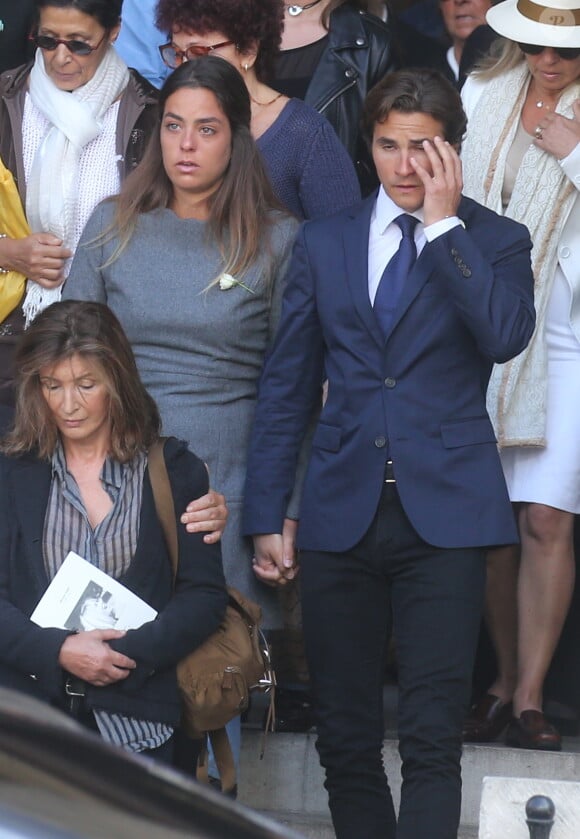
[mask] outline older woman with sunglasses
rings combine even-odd
[[[34,62],[4,73],[0,78],[0,158],[15,177],[32,234],[22,239],[11,239],[0,229],[0,271],[17,270],[29,278],[24,300],[0,326],[0,407],[3,419],[13,411],[13,355],[17,337],[38,312],[60,298],[60,289],[86,221],[100,200],[117,193],[125,176],[138,164],[156,120],[154,88],[122,62],[112,47],[120,28],[122,0],[35,0],[35,20],[32,38],[37,48]],[[225,513],[222,496],[214,493],[196,502],[190,516],[190,530],[223,528]]]
[[[290,99],[269,86],[273,73],[274,60],[280,44],[284,19],[284,0],[160,0],[157,7],[157,26],[170,34],[171,41],[160,48],[163,59],[172,68],[203,55],[214,55],[226,60],[241,73],[249,93],[251,102],[251,131],[261,153],[276,196],[288,210],[301,220],[325,216],[344,208],[360,199],[360,190],[353,163],[329,122],[310,106],[298,99]]]
[[[154,90],[142,78],[128,70],[112,47],[119,31],[122,0],[34,0],[34,21],[31,38],[36,48],[35,61],[4,73],[0,79],[0,157],[16,179],[32,234],[22,239],[0,238],[0,268],[20,271],[29,279],[24,305],[25,318],[29,323],[37,312],[60,297],[60,286],[67,272],[69,262],[88,216],[101,199],[119,191],[122,177],[137,164],[153,118]],[[24,324],[21,306],[1,326],[2,403],[11,402],[11,349]]]
[[[561,749],[561,735],[543,716],[543,684],[563,627],[574,585],[573,521],[580,508],[580,168],[580,3],[576,0],[506,0],[488,11],[487,22],[507,40],[498,59],[468,78],[463,95],[470,123],[462,152],[466,195],[527,225],[532,236],[537,318],[536,331],[526,351],[511,362],[495,367],[488,393],[489,412],[494,419],[505,475],[519,525],[521,540],[520,550],[500,549],[489,556],[486,616],[498,660],[498,676],[486,695],[474,706],[466,724],[465,739],[481,741],[495,739],[508,724],[507,741],[512,746],[550,750]]]

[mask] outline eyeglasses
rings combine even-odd
[[[574,60],[580,57],[580,48],[568,48],[554,47],[553,50],[562,60]],[[533,55],[539,55],[549,47],[544,46],[522,43],[517,44],[524,54]]]
[[[42,35],[30,36],[30,40],[35,44],[37,48],[48,51],[55,51],[62,43],[70,53],[80,56],[89,56],[93,51],[97,50],[104,40],[108,33],[106,32],[95,47],[84,41],[78,40],[72,40],[58,39],[50,36]]]
[[[193,60],[197,57],[208,55],[218,48],[229,46],[235,44],[232,39],[209,46],[196,44],[190,46],[185,50],[179,50],[172,42],[158,47],[162,59],[165,64],[172,69],[179,67],[185,62]]]

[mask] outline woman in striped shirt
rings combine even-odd
[[[100,732],[105,739],[134,752],[149,752],[170,761],[180,708],[175,669],[177,662],[204,641],[219,626],[227,602],[219,544],[208,543],[201,533],[189,533],[178,521],[179,567],[175,584],[161,526],[157,518],[148,471],[148,450],[159,438],[160,422],[158,409],[139,379],[132,350],[115,315],[103,304],[69,301],[54,304],[40,314],[24,335],[18,349],[17,409],[14,429],[4,442],[0,463],[0,684],[29,692],[73,714],[81,723]],[[157,611],[157,618],[125,633],[105,622],[97,629],[40,628],[29,618],[69,551],[74,551],[139,596]],[[207,467],[181,443],[170,437],[164,453],[176,509],[181,512],[190,500],[208,492]],[[68,626],[66,614],[59,626]]]

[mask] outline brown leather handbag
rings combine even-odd
[[[178,682],[182,699],[182,728],[191,738],[199,738],[209,733],[224,792],[235,785],[235,776],[229,743],[224,727],[230,720],[247,709],[251,690],[274,693],[275,675],[271,665],[269,647],[260,628],[261,608],[235,589],[227,587],[229,599],[224,618],[218,630],[196,649],[179,662],[177,669]],[[156,508],[171,559],[174,581],[178,567],[178,547],[177,528],[174,504],[163,452],[166,437],[161,439],[150,448],[148,455],[148,467]],[[273,701],[270,715],[273,719]]]

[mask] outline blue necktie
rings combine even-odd
[[[402,214],[393,221],[401,228],[402,236],[399,247],[385,268],[377,289],[373,307],[384,334],[387,335],[391,326],[401,291],[408,275],[417,257],[414,232],[419,219],[407,214]]]

